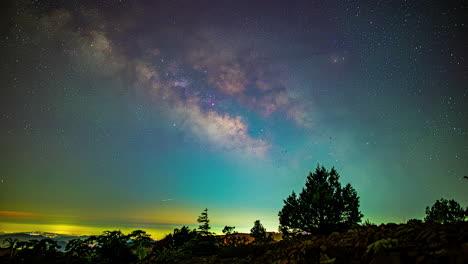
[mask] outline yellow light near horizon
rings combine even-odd
[[[100,235],[103,231],[110,230],[120,230],[124,233],[129,233],[139,228],[126,228],[110,226],[105,227],[99,226],[85,226],[77,225],[55,224],[39,224],[17,223],[0,222],[0,231],[8,233],[14,233],[35,231],[62,234],[79,236],[88,235]],[[166,230],[150,228],[147,229],[143,228],[141,229],[145,231],[154,239],[162,239],[165,235],[169,234],[172,230]]]

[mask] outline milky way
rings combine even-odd
[[[300,191],[307,174],[319,163],[337,169],[343,182],[350,182],[359,193],[364,218],[376,222],[398,222],[423,216],[425,207],[442,197],[468,204],[466,175],[468,170],[468,140],[467,31],[466,6],[459,2],[440,3],[423,1],[400,2],[322,1],[197,1],[23,1],[2,2],[1,37],[0,146],[2,150],[0,162],[0,225],[10,223],[95,226],[99,223],[113,222],[113,226],[143,223],[177,225],[194,223],[201,210],[208,206],[214,225],[235,225],[242,231],[249,230],[254,220],[260,219],[270,231],[277,231],[277,214],[285,197],[293,190]]]

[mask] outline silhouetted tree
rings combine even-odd
[[[266,230],[262,224],[261,225],[260,220],[256,220],[254,223],[254,225],[250,231],[251,231],[250,235],[254,238],[254,243],[263,243],[268,242],[273,240],[272,236],[271,235],[267,236]]]
[[[180,247],[184,245],[186,243],[193,239],[197,236],[197,234],[196,230],[190,230],[188,226],[184,226],[180,229],[174,229],[174,231],[172,235],[172,245],[175,247]]]
[[[169,234],[162,240],[158,241],[154,244],[153,249],[149,258],[153,260],[156,263],[167,263],[174,262],[178,259],[188,257],[192,254],[192,250],[195,244],[192,242],[197,240],[195,239],[200,236],[195,229],[191,230],[188,226],[184,226],[180,229],[176,228],[174,229],[173,233]]]
[[[200,224],[198,230],[199,228],[199,233],[203,236],[207,236],[211,234],[211,232],[209,231],[211,228],[209,225],[208,213],[208,209],[206,207],[204,210],[198,218],[197,222]]]
[[[57,251],[60,247],[57,242],[51,239],[44,239],[40,240],[34,239],[27,241],[22,241],[17,243],[18,250],[15,258],[17,262],[22,263],[48,263],[53,262],[56,257],[58,253]]]
[[[19,240],[18,239],[14,239],[10,237],[8,238],[5,239],[5,240],[7,248],[10,249],[10,258],[13,257],[18,245]]]
[[[467,210],[464,210],[459,203],[454,200],[447,200],[442,198],[439,200],[437,200],[431,208],[426,207],[426,211],[425,222],[430,223],[448,223],[452,222],[463,221],[467,215]]]
[[[349,183],[343,188],[339,181],[339,175],[333,167],[329,172],[322,166],[317,165],[315,172],[308,175],[305,185],[298,197],[294,191],[284,201],[284,205],[282,209],[279,213],[280,230],[285,238],[303,231],[310,233],[314,232],[325,233],[329,233],[333,231],[343,231],[360,222],[363,215],[359,210],[359,198],[354,188]]]
[[[57,241],[50,239],[46,238],[48,239],[34,240],[30,240],[31,244],[30,245],[32,248],[32,255],[36,256],[47,257],[53,257],[57,254],[57,250],[62,247],[58,245]]]
[[[74,239],[69,241],[66,246],[66,253],[68,258],[68,262],[89,263],[133,263],[146,257],[147,255],[147,248],[151,247],[152,243],[152,240],[146,232],[141,230],[136,230],[127,235],[124,234],[120,231],[104,231],[102,236],[91,236],[85,240],[79,239]]]
[[[225,236],[220,239],[220,244],[223,246],[232,247],[236,247],[241,245],[245,245],[248,241],[248,238],[244,236],[239,236],[237,231],[235,231],[235,227],[233,226],[225,226],[222,231]]]
[[[208,214],[208,210],[206,207],[196,221],[200,224],[198,229],[197,236],[184,245],[184,248],[188,251],[192,252],[192,254],[197,255],[209,255],[213,254],[218,250],[216,237],[209,231],[211,228],[209,224]]]
[[[102,236],[97,237],[97,243],[96,248],[97,256],[99,260],[98,262],[107,263],[127,263],[132,262],[136,260],[136,256],[132,252],[128,244],[129,236],[124,234],[120,231],[104,231]]]
[[[367,227],[375,226],[374,222],[373,224],[369,219],[366,219],[362,225],[362,226]]]
[[[418,219],[416,219],[412,218],[414,219],[409,219],[407,222],[408,225],[418,225],[422,224],[422,220]]]
[[[17,242],[17,249],[22,250],[26,250],[32,247],[31,242],[32,241],[21,241]]]
[[[237,234],[237,231],[235,231],[235,226],[225,226],[222,231],[222,233],[226,235]]]
[[[147,248],[151,246],[152,242],[150,235],[148,235],[145,231],[141,230],[136,230],[129,234],[129,239],[131,239],[131,241],[129,244],[131,251],[138,257],[139,261],[147,256]]]
[[[97,238],[94,236],[92,236],[87,239],[83,240],[78,238],[70,240],[67,244],[65,248],[66,251],[69,258],[79,259],[79,262],[86,263],[92,263],[92,260],[95,256],[95,248],[94,246],[96,243]]]

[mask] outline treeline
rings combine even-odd
[[[202,256],[223,255],[229,257],[253,255],[258,248],[274,242],[273,236],[268,235],[260,220],[255,221],[250,233],[252,243],[247,237],[237,233],[234,226],[225,226],[222,236],[216,236],[211,230],[209,216],[206,208],[197,219],[199,225],[198,229],[191,229],[186,226],[176,229],[160,241],[153,241],[147,233],[139,229],[126,235],[119,231],[106,231],[100,236],[92,236],[85,240],[79,239],[71,240],[67,245],[64,253],[58,251],[60,246],[52,239],[34,240],[27,242],[20,242],[12,239],[6,240],[10,255],[3,258],[4,262],[13,263],[168,263],[178,260]],[[306,181],[305,186],[299,194],[292,192],[284,201],[284,206],[278,214],[280,223],[279,230],[282,234],[282,239],[292,241],[305,236],[318,236],[325,237],[331,234],[341,233],[362,228],[370,228],[374,226],[368,221],[360,225],[363,214],[359,211],[360,201],[356,191],[349,183],[342,187],[339,179],[339,175],[335,169],[328,170],[323,167],[317,166],[315,172],[308,175]],[[427,207],[424,222],[435,224],[442,224],[465,221],[468,214],[468,208],[464,208],[454,200],[441,199],[436,201],[432,207]],[[420,224],[424,220],[410,219],[408,224]]]
[[[178,259],[188,258],[192,256],[204,256],[217,254],[224,249],[245,247],[250,243],[249,247],[260,245],[274,241],[270,233],[269,236],[259,219],[255,221],[250,234],[254,241],[249,241],[248,237],[239,235],[235,230],[235,226],[225,226],[220,237],[210,231],[211,227],[209,224],[208,209],[205,209],[197,220],[200,224],[197,230],[184,226],[180,229],[176,228],[173,232],[160,241],[154,241],[144,230],[136,230],[128,234],[124,234],[120,231],[105,231],[99,236],[92,236],[86,239],[73,239],[68,242],[64,252],[60,252],[61,247],[56,240],[50,239],[24,241],[8,238],[5,242],[9,251],[8,256],[3,258],[3,262],[12,263],[147,263],[168,263]]]

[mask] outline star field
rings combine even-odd
[[[190,2],[182,1],[36,1],[23,0],[1,2],[0,117],[0,231],[18,230],[17,224],[51,226],[68,225],[101,228],[104,222],[118,226],[150,224],[156,238],[174,226],[193,224],[202,208],[209,207],[214,226],[235,225],[241,231],[248,231],[253,221],[259,218],[270,231],[277,231],[277,213],[289,192],[302,188],[307,173],[319,163],[328,167],[335,166],[344,182],[350,182],[359,193],[364,218],[376,222],[397,222],[424,216],[424,208],[440,198],[454,199],[464,206],[468,203],[466,175],[468,170],[468,124],[467,5],[459,1],[207,1]]]

